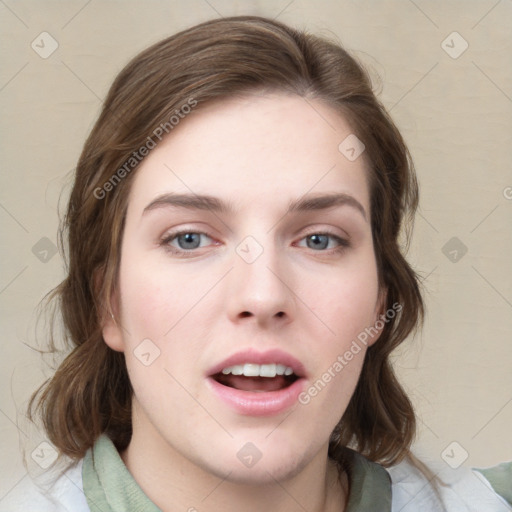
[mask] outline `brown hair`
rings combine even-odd
[[[415,433],[415,415],[411,403],[396,378],[388,356],[421,323],[423,306],[417,277],[402,255],[399,237],[405,220],[411,221],[418,202],[417,185],[411,158],[401,135],[372,90],[372,83],[366,71],[340,45],[264,18],[248,16],[213,20],[188,29],[151,46],[133,59],[119,74],[111,87],[100,115],[86,142],[77,166],[75,180],[60,236],[61,246],[68,244],[68,276],[48,297],[58,305],[71,351],[53,375],[32,397],[29,407],[30,418],[40,413],[49,438],[62,454],[78,460],[101,434],[106,433],[121,451],[128,445],[131,435],[131,389],[123,354],[111,350],[102,339],[101,322],[111,310],[110,297],[116,286],[124,222],[129,190],[137,165],[131,158],[152,139],[159,126],[171,126],[169,120],[195,101],[198,109],[211,102],[253,92],[283,92],[325,102],[346,118],[355,134],[364,144],[371,198],[371,220],[380,287],[387,292],[385,310],[397,303],[403,306],[401,312],[387,322],[378,341],[368,349],[358,384],[345,413],[331,436],[329,456],[341,462],[344,447],[349,445],[370,459],[387,466],[397,463],[407,455]],[[51,346],[55,350],[55,338],[52,331]]]

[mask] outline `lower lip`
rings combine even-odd
[[[251,416],[266,416],[275,415],[284,412],[295,404],[305,385],[305,378],[300,378],[287,387],[277,391],[262,392],[244,391],[222,385],[211,377],[207,379],[211,388],[218,397],[234,409],[240,414]]]

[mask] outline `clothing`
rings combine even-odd
[[[387,469],[367,459],[356,452],[352,452],[353,458],[350,474],[351,488],[347,512],[442,512],[512,512],[512,462],[501,464],[495,468],[451,470],[451,474],[441,471],[439,475],[444,481],[450,481],[450,487],[441,489],[442,505],[437,499],[432,487],[426,478],[411,464],[406,461]],[[55,479],[48,474],[34,482],[28,475],[0,501],[0,512],[159,512],[158,508],[150,501],[132,477],[109,438],[103,435],[80,462]]]

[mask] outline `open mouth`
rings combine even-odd
[[[274,377],[249,376],[218,373],[212,376],[212,378],[222,385],[242,391],[261,392],[269,392],[282,390],[290,386],[299,378],[295,374],[289,375],[277,375]]]
[[[297,402],[298,396],[304,388],[306,381],[306,376],[304,368],[298,360],[280,351],[274,350],[261,355],[251,351],[236,355],[213,367],[209,373],[209,381],[212,391],[239,414],[251,416],[267,416],[281,413],[291,407]]]

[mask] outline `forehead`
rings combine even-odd
[[[340,144],[353,134],[351,128],[346,120],[332,108],[319,101],[285,94],[249,96],[221,101],[195,109],[176,126],[164,140],[156,146],[139,166],[131,188],[129,208],[142,211],[149,201],[156,196],[166,192],[206,194],[224,198],[241,209],[251,205],[264,207],[267,211],[280,202],[285,203],[309,193],[327,193],[340,192],[353,195],[369,211],[369,197],[364,160],[362,156],[351,162],[340,149]]]

